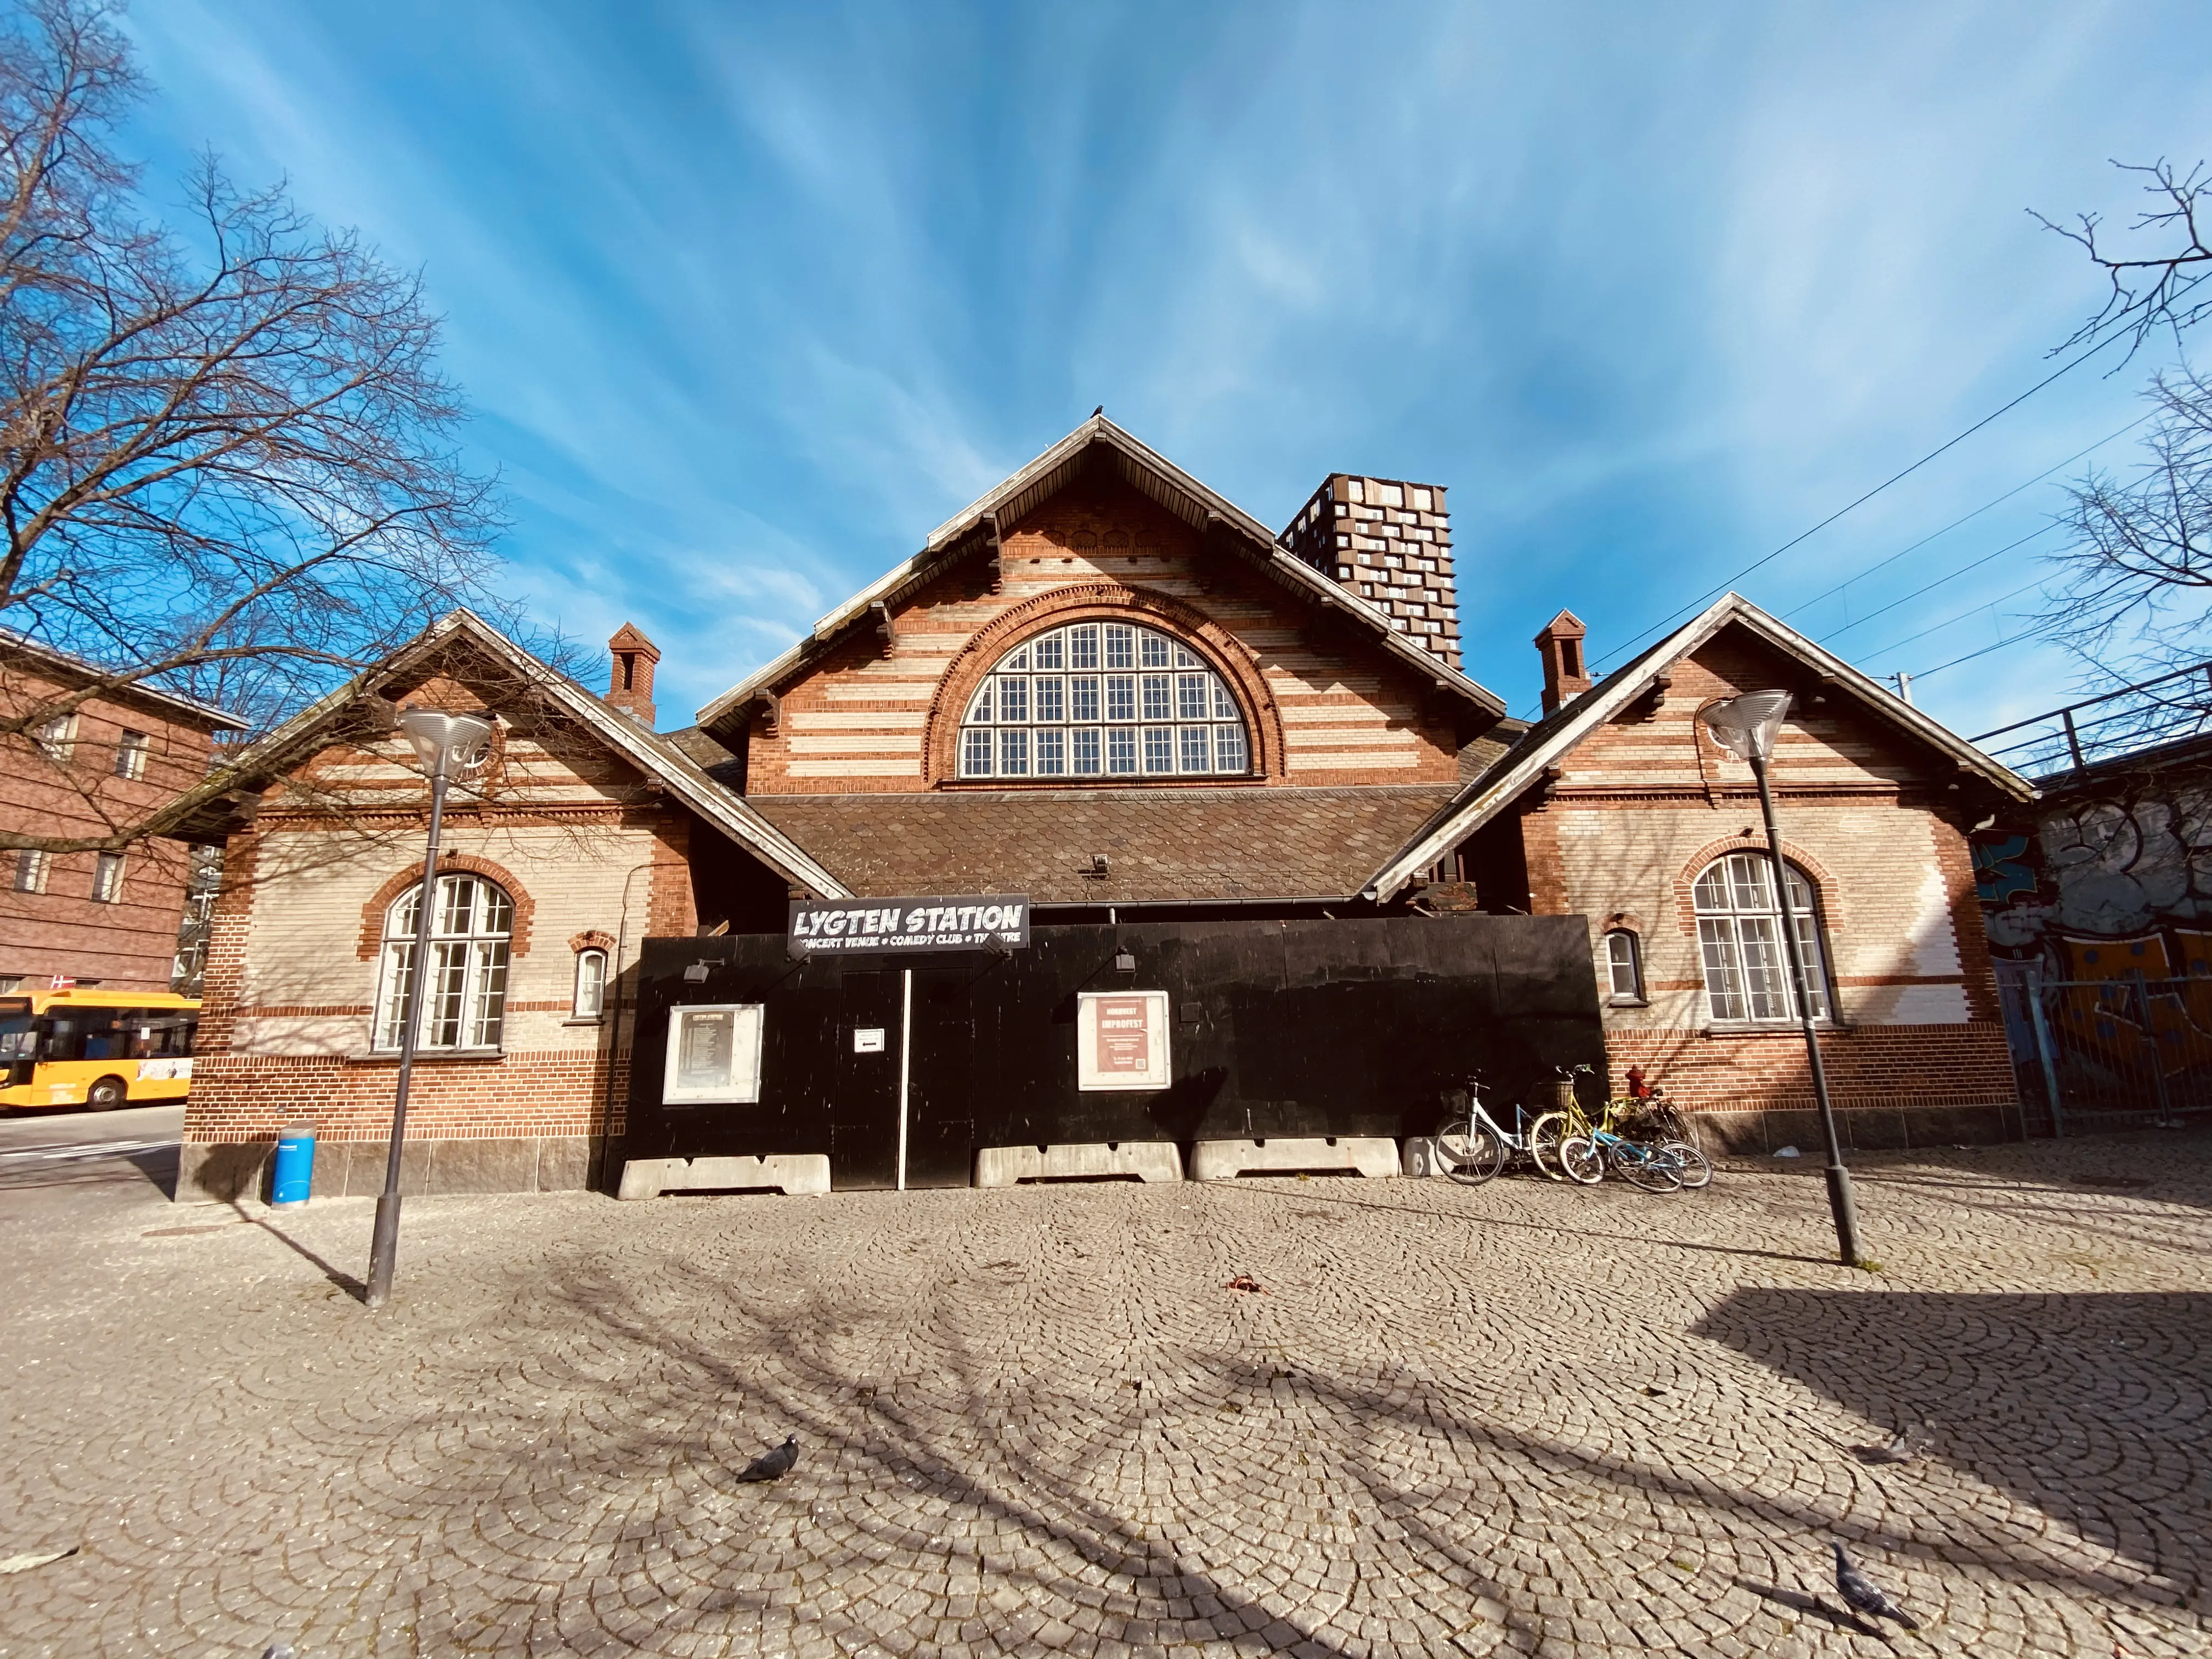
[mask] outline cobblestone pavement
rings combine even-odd
[[[1859,1200],[1879,1273],[1835,1267],[1818,1170],[1725,1172],[1705,1195],[1351,1180],[665,1200],[623,1206],[592,1195],[410,1200],[396,1302],[373,1317],[353,1297],[372,1206],[344,1200],[287,1214],[167,1206],[150,1183],[0,1195],[8,1269],[0,1312],[0,1556],[81,1545],[70,1559],[0,1577],[0,1650],[10,1655],[254,1655],[281,1636],[306,1659],[367,1654],[1682,1654],[2203,1655],[2212,1649],[2212,1458],[2205,1407],[2212,1375],[2212,1136],[2194,1133],[1865,1160]],[[1826,1543],[1834,1538],[1919,1617],[1921,1633],[1858,1634],[1834,1601]],[[1847,1450],[1931,1420],[1924,1459],[1869,1468]],[[733,1472],[790,1431],[803,1455],[782,1484],[740,1486]]]

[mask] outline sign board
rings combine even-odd
[[[878,962],[924,951],[973,951],[1024,948],[1030,944],[1030,901],[1026,895],[988,895],[968,896],[794,901],[791,903],[787,942],[789,957],[797,961],[818,957]]]
[[[854,1034],[854,1053],[858,1054],[882,1053],[885,1051],[885,1031],[884,1028],[857,1028]]]
[[[1084,1091],[1149,1091],[1170,1086],[1170,998],[1166,991],[1079,993],[1077,1031],[1078,1087]]]
[[[671,1009],[662,1100],[674,1104],[714,1103],[756,1103],[759,1101],[763,1014],[763,1005],[676,1006]]]

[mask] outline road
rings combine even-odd
[[[0,1114],[0,1229],[61,1224],[143,1207],[157,1215],[170,1212],[185,1106],[180,1103],[95,1113],[85,1111]]]

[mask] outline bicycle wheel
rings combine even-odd
[[[1492,1127],[1479,1121],[1467,1136],[1467,1150],[1462,1157],[1454,1157],[1444,1173],[1462,1186],[1481,1186],[1506,1165],[1506,1158],[1511,1155]]]
[[[1710,1160],[1696,1145],[1685,1140],[1668,1142],[1662,1149],[1662,1153],[1672,1156],[1674,1160],[1674,1169],[1682,1187],[1690,1189],[1698,1189],[1709,1185],[1713,1176],[1713,1170]]]
[[[1555,1151],[1559,1163],[1566,1177],[1579,1184],[1594,1185],[1602,1181],[1606,1167],[1605,1154],[1589,1137],[1574,1135],[1560,1142]]]
[[[1559,1162],[1559,1149],[1563,1141],[1570,1136],[1566,1115],[1561,1111],[1553,1111],[1541,1115],[1534,1121],[1528,1132],[1528,1149],[1531,1158],[1540,1173],[1556,1182],[1568,1178]]]
[[[1662,1193],[1678,1190],[1682,1183],[1675,1172],[1675,1158],[1656,1149],[1634,1142],[1624,1142],[1609,1148],[1611,1164],[1626,1182],[1644,1191]]]

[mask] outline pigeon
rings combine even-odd
[[[1917,1623],[1850,1561],[1840,1543],[1832,1543],[1837,1562],[1836,1582],[1841,1597],[1852,1612],[1874,1619],[1890,1618],[1909,1630],[1918,1631]]]
[[[1852,1453],[1861,1462],[1868,1464],[1889,1464],[1911,1462],[1919,1455],[1922,1449],[1925,1425],[1917,1424],[1909,1425],[1886,1444],[1851,1447]]]
[[[781,1444],[752,1461],[736,1478],[743,1482],[772,1482],[779,1480],[792,1470],[797,1460],[798,1448],[795,1435],[788,1435]]]
[[[1103,408],[1103,404],[1095,408],[1093,413],[1093,419],[1102,416]]]

